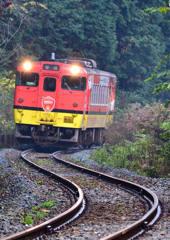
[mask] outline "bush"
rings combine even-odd
[[[146,107],[127,113],[122,116],[122,121],[114,120],[105,134],[106,143],[105,147],[95,152],[95,155],[93,155],[94,160],[102,164],[105,164],[116,167],[124,167],[150,177],[159,177],[168,176],[170,169],[170,109],[165,108],[159,103],[152,106],[147,105]]]

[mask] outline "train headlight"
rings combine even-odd
[[[71,67],[71,70],[72,74],[76,75],[77,74],[80,72],[80,68],[77,66],[75,65]]]
[[[27,61],[23,64],[23,66],[24,70],[29,71],[32,67],[32,66],[31,62]]]

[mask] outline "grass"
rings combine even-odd
[[[118,168],[125,168],[134,171],[139,174],[150,177],[170,177],[170,113],[169,109],[164,108],[161,104],[157,104],[153,106],[147,106],[129,113],[122,116],[122,121],[115,121],[109,128],[105,135],[106,140],[107,144],[102,148],[96,151],[92,155],[92,159],[99,163]]]

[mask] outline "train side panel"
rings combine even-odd
[[[106,128],[109,122],[113,119],[114,105],[115,94],[115,90],[114,86],[116,85],[116,79],[115,77],[113,82],[113,78],[107,76],[101,75],[90,75],[88,79],[88,92],[87,97],[88,95],[87,107],[88,111],[88,115],[87,115],[82,128],[84,130],[88,128]]]

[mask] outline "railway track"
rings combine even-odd
[[[127,191],[135,193],[148,207],[148,211],[138,220],[134,223],[127,227],[117,232],[103,238],[102,240],[116,239],[120,239],[122,240],[127,239],[131,239],[140,235],[147,229],[152,226],[159,217],[161,212],[159,201],[156,195],[148,189],[139,185],[123,180],[116,178],[114,178],[99,172],[90,170],[90,169],[71,163],[62,159],[60,155],[63,152],[53,152],[53,158],[58,162],[89,175],[91,175],[103,181],[118,185]],[[47,239],[47,232],[51,233],[56,231],[58,227],[59,227],[75,218],[74,216],[82,213],[85,206],[85,201],[83,198],[83,193],[81,189],[75,184],[65,179],[60,177],[53,172],[47,170],[37,165],[28,159],[27,157],[33,150],[27,150],[22,153],[23,160],[36,169],[41,172],[65,185],[69,190],[75,196],[76,200],[75,204],[67,211],[59,215],[52,219],[34,227],[20,233],[13,235],[9,237],[5,238],[6,240],[13,239]]]
[[[77,217],[84,211],[85,205],[85,199],[82,191],[81,188],[72,182],[66,179],[59,176],[53,172],[47,170],[41,167],[30,161],[27,157],[27,155],[31,153],[32,149],[31,150],[27,150],[23,152],[22,152],[21,156],[24,162],[26,162],[29,166],[34,168],[40,172],[46,175],[52,179],[62,184],[62,187],[66,188],[74,197],[75,198],[75,202],[73,206],[69,209],[63,213],[43,223],[19,233],[17,233],[8,237],[4,238],[4,240],[11,240],[18,239],[16,240],[41,239],[48,239],[48,235],[54,233],[63,226],[63,225],[68,223]]]
[[[148,206],[148,210],[142,218],[137,221],[133,224],[117,232],[103,238],[100,240],[105,240],[118,239],[122,240],[129,239],[133,239],[138,236],[145,232],[145,230],[150,228],[159,218],[161,214],[161,207],[159,201],[157,197],[153,192],[146,188],[137,184],[135,184],[131,182],[116,178],[110,176],[81,166],[79,166],[69,161],[64,160],[60,158],[60,152],[57,152],[53,154],[53,155],[57,162],[59,162],[84,173],[94,176],[98,179],[109,182],[110,183],[115,184],[120,186],[127,191],[129,191],[135,193],[138,197],[143,199],[143,200]]]

